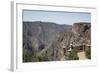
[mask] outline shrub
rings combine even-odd
[[[32,53],[23,53],[23,62],[32,62],[32,58],[34,54]]]
[[[23,62],[37,62],[44,61],[48,61],[48,58],[46,53],[44,51],[43,53],[39,54],[41,53],[32,54],[34,53],[29,53],[23,54]]]
[[[67,59],[65,60],[78,60],[79,59],[77,55],[77,51],[75,50],[73,50],[69,52],[66,52],[65,58]]]
[[[77,55],[77,52],[75,51],[71,51],[69,55],[69,60],[78,60],[79,59]]]
[[[88,48],[86,50],[85,48],[86,57],[89,59],[91,59],[91,50],[92,49]]]
[[[44,52],[41,54],[37,54],[36,57],[37,57],[39,61],[48,61],[48,58],[46,53]]]

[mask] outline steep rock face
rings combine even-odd
[[[72,32],[70,31],[66,31],[64,32],[60,32],[62,33],[58,34],[58,36],[57,40],[53,42],[49,48],[47,49],[48,53],[48,56],[51,61],[54,60],[52,61],[66,60],[65,58],[65,54],[68,49],[69,49],[70,41],[70,40],[72,36]]]
[[[57,36],[56,36],[59,32],[63,32],[65,29],[69,31],[70,30],[72,26],[68,25],[61,24],[61,25],[55,23],[47,22],[36,21],[34,22],[23,22],[23,48],[24,54],[26,52],[30,52],[28,53],[32,52],[35,53],[42,50],[43,49],[47,48],[52,42],[52,41],[56,40]]]
[[[91,43],[91,27],[90,23],[75,23],[73,26],[72,30],[73,36],[73,43],[71,44],[76,45],[83,45],[81,44],[86,45],[90,45]]]
[[[50,47],[48,49],[48,55],[49,59],[54,61],[59,60],[66,60],[70,58],[66,56],[68,52],[73,50],[74,49],[78,51],[76,52],[79,52],[81,48],[82,50],[87,48],[88,46],[90,49],[91,45],[91,24],[89,23],[75,23],[74,25],[73,23],[72,30],[68,31],[61,32],[61,33],[57,35],[59,36],[56,41],[52,43]]]

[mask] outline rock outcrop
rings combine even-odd
[[[50,60],[55,60],[53,61],[58,60],[66,60],[70,58],[65,56],[68,54],[69,54],[69,52],[73,51],[73,49],[78,52],[81,51],[82,51],[88,48],[90,49],[91,45],[91,24],[89,23],[74,23],[72,27],[72,30],[70,31],[65,31],[59,34],[59,36],[57,40],[58,41],[54,41],[56,42],[52,43],[51,47],[49,47],[48,52],[49,55],[48,56]]]

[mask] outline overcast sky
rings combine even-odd
[[[60,12],[56,11],[58,12],[50,11],[43,11],[29,10],[23,10],[23,21],[39,21],[50,22],[54,22],[60,24],[67,24],[71,25],[76,22],[91,22],[91,14],[89,13],[84,13],[80,12],[82,13],[76,12],[62,12],[58,11]]]

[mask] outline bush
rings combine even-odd
[[[91,59],[91,50],[92,49],[88,48],[85,50],[86,56],[88,59]]]
[[[48,58],[46,53],[44,52],[40,54],[39,53],[33,54],[34,53],[29,53],[23,54],[23,62],[37,62],[44,61],[48,61]]]
[[[37,57],[39,61],[48,61],[48,58],[46,53],[44,52],[41,54],[37,54],[36,57]]]
[[[23,62],[32,62],[32,58],[34,54],[32,53],[23,53]]]
[[[77,52],[75,51],[71,51],[69,55],[69,60],[78,60],[79,59],[77,55]]]
[[[67,59],[65,60],[78,60],[79,59],[77,55],[77,51],[75,50],[73,50],[69,52],[66,52],[65,58]]]

